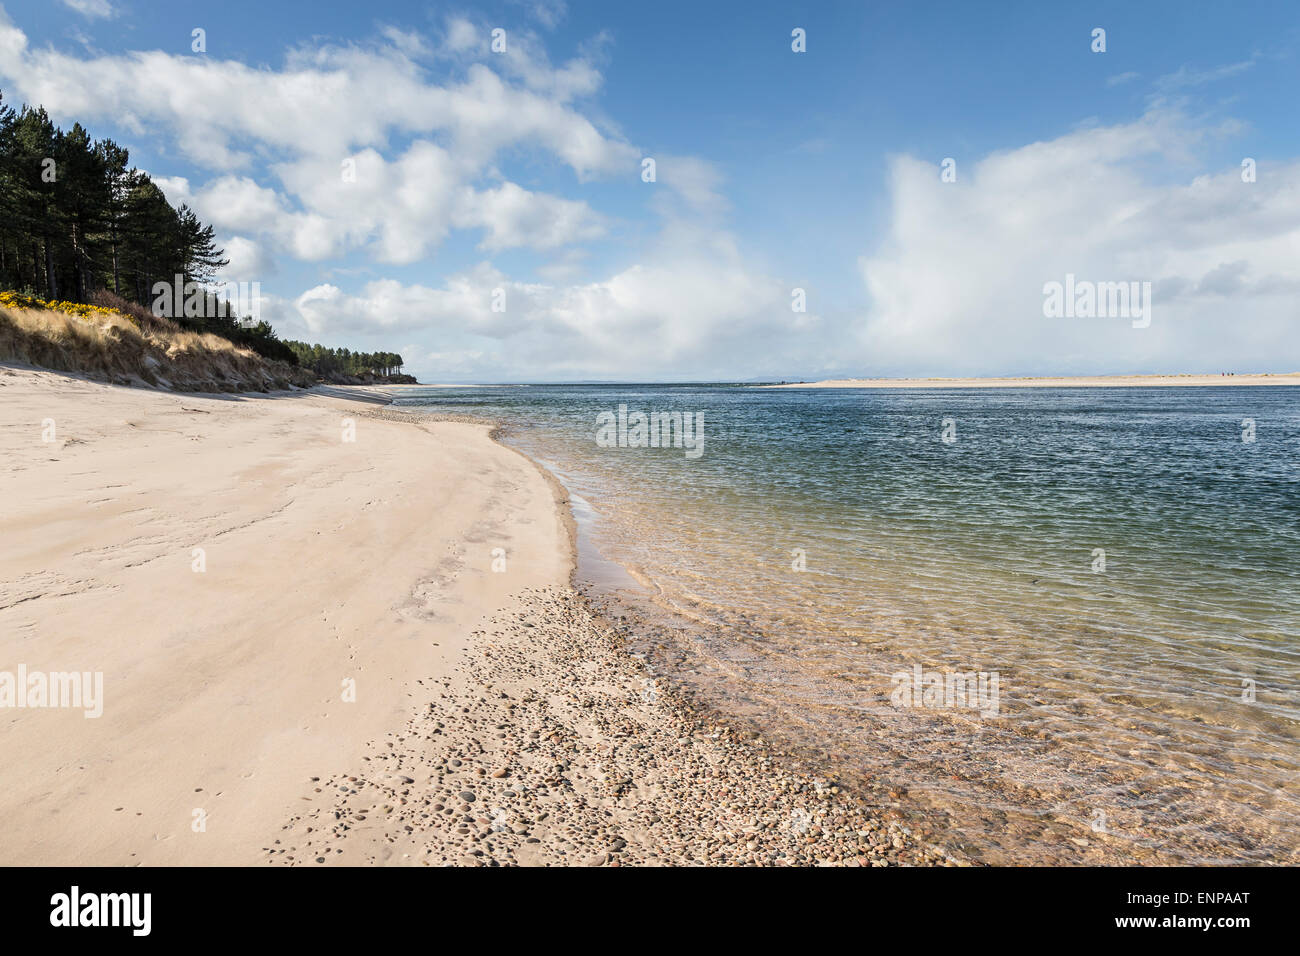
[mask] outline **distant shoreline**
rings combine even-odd
[[[916,378],[834,379],[809,382],[760,385],[753,387],[778,389],[803,388],[1057,388],[1076,387],[1096,388],[1113,387],[1202,387],[1225,386],[1300,386],[1300,372],[1286,373],[1260,373],[1227,375],[1203,374],[1168,375],[1129,375],[1060,377]]]

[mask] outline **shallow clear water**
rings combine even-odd
[[[950,847],[989,862],[1300,862],[1300,404],[1293,388],[910,390],[776,390],[709,386],[540,386],[407,392],[398,404],[499,419],[510,427],[507,440],[550,466],[582,500],[591,542],[646,586],[640,596],[685,622],[666,661],[723,708],[751,720],[774,740],[823,756],[833,773],[867,786]],[[702,413],[704,449],[601,446],[597,441],[600,412],[615,413]],[[904,694],[916,664],[925,681],[997,674],[997,696]],[[1243,419],[1254,420],[1254,441],[1243,441]]]

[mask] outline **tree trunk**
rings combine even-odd
[[[57,285],[54,266],[52,249],[50,241],[47,239],[44,244],[45,250],[45,259],[48,294],[49,301],[57,301],[58,297]]]
[[[74,224],[71,231],[71,238],[73,253],[74,293],[78,302],[85,302],[85,284],[83,254],[79,237],[78,226]]]

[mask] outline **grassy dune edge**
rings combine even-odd
[[[225,392],[284,390],[292,386],[311,387],[315,378],[307,371],[267,359],[216,335],[187,331],[164,319],[143,320],[113,309],[56,302],[52,308],[13,304],[23,300],[0,296],[0,360],[77,374],[108,383],[165,388],[178,391]]]

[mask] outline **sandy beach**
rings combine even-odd
[[[690,711],[624,647],[619,630],[572,590],[573,535],[563,490],[523,455],[493,441],[487,425],[413,418],[384,407],[380,390],[338,388],[255,396],[209,396],[113,386],[25,368],[0,367],[0,495],[6,503],[0,570],[0,671],[102,673],[101,716],[71,707],[0,708],[0,758],[9,769],[0,802],[6,825],[0,853],[3,864],[434,864],[807,863],[868,865],[949,861],[829,781],[783,769],[761,745]]]
[[[1196,387],[1219,386],[1300,386],[1300,372],[1270,374],[1196,375],[1135,375],[1048,377],[1004,377],[832,379],[810,382],[773,384],[756,386],[762,388],[896,388],[1033,388],[1106,387]]]

